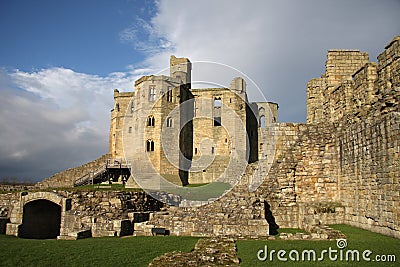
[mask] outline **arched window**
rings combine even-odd
[[[155,125],[155,120],[153,116],[149,116],[147,120],[147,126],[154,127]]]
[[[259,110],[259,115],[263,115],[265,111],[266,110],[262,107],[260,107]]]
[[[264,128],[265,128],[265,116],[261,116],[259,122],[259,127]]]
[[[171,117],[168,117],[166,120],[166,127],[172,127],[172,125],[173,121]]]
[[[146,151],[151,152],[149,151],[154,151],[154,144],[153,140],[147,140],[146,143]]]

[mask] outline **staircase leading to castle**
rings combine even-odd
[[[74,180],[74,187],[86,185],[91,184],[97,184],[108,181],[117,181],[121,176],[123,180],[126,181],[130,175],[130,168],[131,164],[130,161],[125,160],[121,158],[110,158],[112,159],[107,159],[105,163],[96,169],[92,170],[80,177]]]
[[[78,178],[74,181],[74,187],[76,187],[91,184],[104,182],[108,180],[107,169],[107,164],[104,164],[97,169],[93,171],[91,171],[82,176]]]

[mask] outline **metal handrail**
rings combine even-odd
[[[74,180],[74,187],[81,185],[83,185],[87,183],[87,181],[91,180],[92,185],[93,183],[93,179],[100,173],[106,170],[107,165],[105,164],[102,165],[93,171],[90,171],[82,176]]]
[[[113,158],[109,159],[106,159],[106,163],[102,165],[93,171],[94,170],[92,170],[80,177],[74,180],[74,184],[73,182],[74,187],[86,184],[89,182],[92,184],[94,179],[98,174],[103,172],[109,168],[109,167],[130,168],[131,166],[131,161],[120,158]]]
[[[111,158],[106,160],[106,167],[113,166],[125,167],[130,167],[130,160],[125,160],[121,158]]]

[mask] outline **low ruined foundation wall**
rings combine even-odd
[[[66,237],[77,237],[82,233],[89,231],[89,235],[94,237],[103,236],[128,235],[133,233],[133,224],[135,220],[140,221],[143,214],[148,215],[149,212],[159,211],[165,204],[149,196],[145,192],[137,191],[75,191],[55,190],[50,192],[20,192],[0,194],[0,206],[1,216],[7,223],[7,234],[18,236],[19,227],[23,222],[23,215],[24,205],[29,202],[37,200],[47,200],[61,206],[61,224],[60,235]]]

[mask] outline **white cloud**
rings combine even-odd
[[[14,71],[10,72],[0,71],[1,90],[0,95],[0,124],[3,128],[0,132],[0,166],[3,176],[17,176],[21,178],[31,178],[39,180],[63,169],[76,166],[94,159],[107,152],[110,110],[113,106],[113,89],[118,88],[132,91],[133,81],[137,78],[129,73],[113,73],[106,77],[101,77],[75,72],[69,69],[59,68],[52,68],[33,72]]]
[[[172,43],[165,38],[163,36],[159,31],[156,25],[141,18],[136,17],[131,26],[124,29],[119,33],[120,40],[125,43],[131,44],[135,50],[142,51],[149,53],[156,53],[161,50],[165,50],[172,49],[173,47]]]

